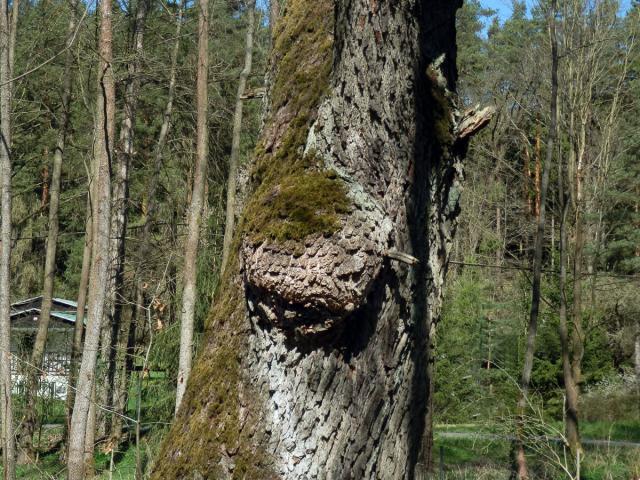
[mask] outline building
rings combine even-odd
[[[69,300],[54,298],[52,306],[42,370],[40,374],[40,395],[51,398],[65,398],[67,393],[67,383],[71,360],[72,345],[76,321],[77,303]],[[19,394],[24,391],[25,373],[31,355],[39,324],[42,300],[41,296],[20,301],[11,305],[11,340],[12,366],[12,380],[14,393]]]

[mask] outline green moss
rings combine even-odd
[[[433,128],[435,136],[441,146],[444,148],[452,146],[454,142],[454,126],[451,111],[452,106],[450,100],[447,96],[445,89],[439,85],[438,78],[440,76],[439,72],[434,69],[431,65],[427,70],[427,76],[428,80],[431,84],[430,90],[432,103],[431,107]]]
[[[249,209],[247,218],[249,231],[252,232],[252,241],[258,241],[269,239],[279,241],[298,240],[315,233],[331,234],[341,228],[338,215],[349,211],[349,205],[344,185],[332,171],[303,171],[285,176],[275,186],[269,185],[271,189],[265,188],[252,205],[255,209]]]
[[[252,390],[249,379],[245,378],[242,359],[247,358],[247,325],[243,292],[240,281],[238,251],[244,238],[294,242],[314,233],[331,233],[340,227],[339,215],[348,211],[349,203],[344,183],[331,171],[326,170],[315,154],[303,154],[309,130],[316,118],[318,106],[329,87],[333,47],[333,0],[289,0],[275,35],[274,61],[277,68],[271,93],[271,114],[264,129],[265,137],[256,149],[255,169],[252,173],[253,192],[239,223],[227,268],[221,280],[207,324],[207,335],[190,377],[182,409],[165,442],[152,478],[159,479],[193,478],[196,471],[204,478],[220,478],[219,464],[223,450],[234,462],[233,478],[276,479],[271,467],[271,460],[256,438],[259,434],[263,405],[259,403],[260,395]]]
[[[263,142],[256,149],[256,162],[252,177],[255,192],[245,212],[245,232],[253,242],[268,239],[279,241],[297,241],[313,234],[331,234],[340,228],[339,214],[348,212],[350,204],[344,183],[331,171],[326,171],[315,154],[303,154],[309,130],[315,120],[320,102],[328,90],[333,58],[333,2],[326,0],[311,2],[303,0],[291,0],[287,5],[284,21],[279,23],[274,42],[274,52],[278,65],[271,94],[272,116],[268,121],[280,133],[279,138],[269,139],[278,146],[268,151]]]

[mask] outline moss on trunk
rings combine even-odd
[[[270,93],[272,112],[266,123],[265,134],[255,153],[255,166],[252,176],[253,193],[243,214],[235,236],[228,267],[220,284],[208,322],[205,341],[190,377],[182,408],[166,439],[151,478],[156,479],[205,478],[235,478],[275,478],[269,455],[259,446],[261,405],[252,404],[252,400],[260,397],[250,392],[250,382],[243,378],[243,360],[248,355],[246,306],[240,280],[238,252],[244,237],[253,240],[298,240],[315,233],[331,233],[339,228],[339,215],[348,212],[349,203],[344,186],[334,173],[325,169],[313,153],[304,155],[304,145],[321,100],[328,90],[333,56],[334,1],[290,0],[275,35],[272,60],[276,73]]]

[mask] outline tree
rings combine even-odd
[[[176,414],[180,407],[192,367],[195,299],[196,289],[196,264],[203,206],[208,156],[208,51],[209,33],[208,0],[201,0],[198,4],[198,50],[196,90],[197,116],[196,160],[194,170],[193,187],[188,215],[188,228],[185,246],[181,319],[181,330],[179,364],[176,398]]]
[[[62,166],[70,121],[70,108],[72,81],[73,52],[71,48],[74,42],[77,24],[76,13],[77,3],[73,1],[71,7],[67,32],[67,49],[65,53],[61,108],[59,119],[58,132],[54,152],[53,165],[50,188],[48,233],[46,247],[42,300],[40,318],[38,329],[31,355],[31,367],[27,372],[27,382],[25,394],[25,416],[20,434],[20,463],[34,459],[33,437],[37,422],[36,413],[36,398],[38,390],[38,382],[39,370],[42,366],[48,334],[51,310],[54,291],[54,282],[56,271],[56,258],[59,228],[59,210]]]
[[[0,365],[0,413],[2,417],[1,445],[3,454],[3,474],[5,480],[13,480],[15,476],[15,457],[16,453],[13,420],[11,374],[12,356],[10,350],[10,284],[11,249],[12,233],[12,198],[11,183],[12,177],[11,122],[13,59],[15,44],[18,9],[18,2],[14,1],[12,9],[12,21],[10,26],[10,14],[7,0],[1,0],[0,5],[0,217],[0,350],[1,360]]]
[[[527,405],[535,352],[535,345],[541,297],[541,279],[543,259],[544,235],[546,220],[546,202],[551,166],[554,156],[554,150],[557,139],[558,117],[558,50],[556,24],[557,0],[552,0],[548,14],[551,45],[551,87],[550,116],[551,120],[547,145],[547,149],[540,190],[540,209],[538,217],[534,256],[530,314],[527,332],[527,338],[524,362],[520,384],[521,391],[518,403],[518,427],[515,456],[515,460],[518,478],[523,479],[529,478],[522,434],[525,418],[524,413]]]
[[[291,0],[284,8],[275,33],[267,120],[256,153],[251,192],[234,238],[233,247],[208,324],[208,334],[193,370],[176,421],[165,442],[151,478],[301,478],[321,472],[334,477],[348,472],[356,478],[412,478],[420,450],[428,395],[427,362],[428,328],[439,314],[441,291],[458,210],[462,159],[468,138],[483,122],[483,115],[461,119],[455,109],[455,2],[368,2]]]
[[[112,13],[110,0],[102,0],[99,11],[100,23],[99,44],[98,49],[100,58],[97,79],[96,114],[95,119],[95,137],[91,193],[92,217],[92,255],[91,270],[88,291],[88,316],[81,364],[79,369],[76,393],[70,428],[68,464],[68,480],[81,480],[85,478],[86,435],[93,432],[93,428],[87,428],[93,422],[90,417],[91,407],[95,402],[95,369],[100,337],[100,329],[104,311],[108,271],[108,260],[111,214],[111,193],[110,166],[113,155],[114,133],[115,90],[112,66]],[[93,456],[93,445],[89,445],[89,450]]]
[[[115,173],[112,188],[111,238],[109,260],[109,281],[106,300],[105,318],[102,326],[100,355],[102,370],[106,381],[99,385],[97,398],[101,404],[113,409],[120,394],[118,385],[121,373],[125,374],[119,366],[123,359],[121,352],[127,349],[131,316],[123,312],[125,248],[125,237],[127,230],[128,215],[130,167],[135,154],[134,141],[136,115],[141,79],[142,58],[144,53],[144,42],[145,24],[149,7],[149,0],[139,0],[135,5],[135,13],[130,25],[130,44],[128,48],[131,59],[128,63],[124,91],[123,118],[120,125],[119,144],[114,158],[113,169]],[[116,438],[120,437],[119,427],[113,432],[114,416],[101,411],[98,427],[100,437],[115,433]]]
[[[233,123],[232,146],[231,154],[229,162],[229,168],[227,188],[227,197],[225,231],[224,235],[222,263],[221,270],[224,271],[229,258],[237,211],[236,198],[237,178],[240,150],[240,140],[242,128],[244,96],[248,77],[251,73],[253,57],[253,40],[255,24],[255,0],[250,0],[247,6],[247,27],[245,43],[245,60],[244,67],[240,75]]]

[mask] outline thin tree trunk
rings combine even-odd
[[[127,209],[129,197],[129,172],[134,153],[134,135],[135,121],[140,85],[140,74],[143,51],[145,22],[149,5],[148,0],[139,0],[136,4],[136,13],[133,21],[130,50],[133,57],[127,66],[127,77],[124,98],[124,117],[120,126],[119,146],[116,153],[113,169],[115,173],[112,191],[111,235],[109,259],[109,282],[106,299],[105,318],[102,326],[100,356],[100,362],[105,381],[99,383],[96,394],[99,403],[111,409],[115,407],[115,399],[118,395],[116,378],[118,374],[117,350],[123,341],[126,346],[129,332],[125,332],[125,338],[121,340],[118,335],[121,331],[125,249],[125,238],[127,226]],[[102,410],[98,414],[97,425],[99,439],[112,434],[113,415]]]
[[[581,450],[580,443],[578,417],[578,391],[571,363],[571,355],[569,339],[566,289],[567,291],[567,271],[568,249],[567,219],[569,207],[564,182],[564,167],[559,163],[558,170],[558,203],[561,215],[560,220],[559,259],[560,268],[559,279],[560,300],[559,317],[559,333],[562,351],[562,357],[563,377],[565,389],[565,429],[568,442],[574,459],[577,459],[577,452]]]
[[[276,30],[273,75],[268,97],[271,103],[257,153],[255,184],[243,214],[243,228],[235,231],[240,251],[232,251],[208,325],[208,331],[173,427],[154,466],[153,479],[180,478],[316,478],[413,479],[425,429],[429,389],[427,374],[429,329],[438,318],[448,250],[453,242],[461,180],[460,163],[467,143],[453,104],[455,81],[455,12],[460,2],[428,1],[371,2],[367,0],[288,1]],[[280,209],[295,194],[295,213]],[[292,223],[309,230],[307,236],[288,229]]]
[[[0,353],[1,357],[0,368],[0,397],[2,421],[2,429],[3,475],[4,480],[14,480],[16,475],[15,468],[16,449],[13,428],[13,419],[11,375],[11,365],[12,361],[10,341],[10,284],[12,217],[11,186],[12,170],[11,147],[11,86],[8,82],[12,75],[12,63],[15,28],[11,32],[8,21],[8,0],[0,0],[0,161],[0,213],[1,217],[0,230]],[[13,17],[18,17],[15,9]]]
[[[541,172],[542,168],[541,149],[541,136],[538,125],[538,131],[536,132],[535,155],[535,195],[536,193],[535,201],[535,205],[534,212],[537,219],[540,215],[542,198],[541,197]]]
[[[147,261],[151,245],[151,230],[153,223],[157,206],[157,192],[164,155],[164,150],[171,124],[176,85],[177,62],[180,44],[180,37],[186,0],[183,0],[176,16],[176,22],[175,41],[171,56],[171,63],[169,79],[169,85],[167,101],[163,115],[163,120],[154,152],[154,168],[149,180],[147,191],[147,207],[143,213],[143,227],[139,250],[138,259],[139,264],[137,277],[139,281],[139,289],[144,281],[144,265]]]
[[[640,318],[636,318],[634,350],[634,361],[636,380],[637,386],[640,391]]]
[[[35,460],[35,451],[33,445],[33,437],[36,427],[36,399],[38,392],[38,371],[42,366],[47,341],[54,290],[56,256],[59,227],[58,213],[59,209],[62,165],[70,119],[70,104],[71,98],[73,53],[70,44],[73,40],[76,27],[76,2],[72,1],[70,16],[67,32],[67,49],[65,55],[63,78],[62,103],[56,145],[54,152],[53,165],[50,188],[49,211],[49,226],[46,247],[42,302],[38,328],[31,356],[31,366],[28,370],[25,395],[25,416],[22,422],[22,429],[20,433],[20,448],[19,463]]]
[[[181,320],[181,331],[178,374],[175,412],[179,410],[190,374],[192,365],[196,284],[197,257],[206,178],[206,171],[208,159],[208,94],[207,89],[208,67],[208,37],[209,33],[208,0],[200,0],[199,5],[197,83],[196,89],[197,100],[197,123],[196,160],[194,170],[193,187],[188,215],[188,229],[185,247]]]
[[[112,67],[112,21],[111,0],[102,0],[100,6],[99,69],[96,114],[96,132],[94,148],[94,182],[92,205],[93,242],[92,263],[89,286],[88,305],[88,315],[82,359],[79,372],[76,395],[71,423],[69,448],[68,471],[68,480],[83,480],[85,473],[84,455],[86,449],[93,446],[85,444],[90,408],[92,404],[92,393],[95,380],[95,369],[100,337],[100,329],[104,311],[106,290],[108,280],[111,197],[110,165],[113,152],[114,133],[115,91]]]
[[[77,384],[77,373],[81,360],[87,293],[91,268],[93,238],[91,193],[87,193],[87,200],[84,247],[77,302],[76,322],[74,326],[74,331],[71,354],[71,358],[66,403],[66,417],[64,437],[65,446],[69,446],[68,438],[75,399],[75,391]],[[89,180],[89,190],[93,181]],[[66,458],[68,450],[65,455]]]
[[[96,435],[96,385],[94,381],[91,393],[91,402],[88,413],[87,425],[85,433],[83,461],[84,463],[84,479],[92,479],[95,475],[95,460],[94,455]]]
[[[247,5],[247,27],[245,45],[245,60],[244,67],[240,75],[235,107],[231,154],[229,164],[229,169],[227,185],[227,197],[225,230],[223,244],[223,251],[221,271],[224,271],[228,261],[235,227],[235,218],[237,214],[236,197],[238,166],[239,161],[243,114],[243,97],[245,93],[247,80],[252,70],[253,48],[253,41],[255,22],[255,0],[250,0]]]
[[[546,201],[551,165],[553,161],[554,147],[557,138],[558,112],[558,50],[556,32],[556,22],[557,0],[552,0],[550,13],[548,18],[551,41],[551,55],[552,59],[551,74],[551,81],[552,89],[551,96],[550,115],[551,121],[545,163],[542,176],[540,190],[540,203],[536,234],[533,273],[532,296],[524,362],[520,385],[520,395],[518,403],[518,414],[516,432],[517,439],[515,443],[515,467],[518,478],[522,480],[530,479],[525,452],[525,440],[523,436],[525,417],[534,359],[541,293],[541,280],[546,213]]]
[[[581,382],[581,367],[584,350],[584,340],[582,310],[582,279],[584,240],[583,210],[584,206],[583,179],[584,173],[584,162],[586,143],[586,125],[581,121],[577,162],[575,172],[575,192],[574,245],[573,268],[573,327],[571,331],[572,357],[572,373],[577,389]]]

